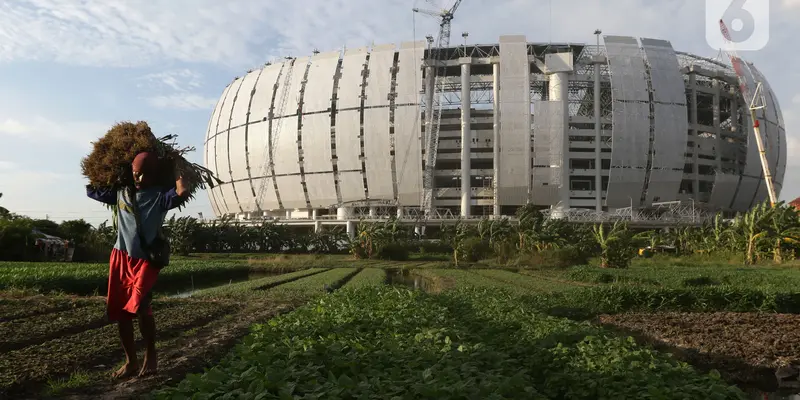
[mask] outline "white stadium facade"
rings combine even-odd
[[[768,198],[752,122],[733,70],[726,63],[676,51],[667,40],[604,35],[602,45],[529,43],[524,36],[500,36],[498,44],[458,46],[434,50],[424,41],[356,48],[285,59],[248,72],[226,87],[213,113],[205,140],[205,166],[225,182],[209,191],[214,214],[245,220],[276,218],[289,220],[337,219],[341,221],[389,214],[407,218],[424,214],[432,219],[510,216],[521,206],[529,203],[560,213],[589,212],[596,216],[625,210],[646,209],[665,204],[687,204],[712,210],[743,211]],[[788,148],[781,111],[770,85],[754,65],[750,64],[749,91],[761,81],[766,107],[757,112],[777,192],[782,187]],[[429,131],[437,145],[428,146]]]

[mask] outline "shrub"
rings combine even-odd
[[[557,268],[562,269],[578,265],[584,265],[588,263],[588,255],[575,246],[566,246],[562,248],[552,249],[547,249],[531,253],[522,254],[517,259],[517,265],[529,268]]]
[[[409,259],[409,252],[408,245],[404,243],[389,243],[379,248],[377,254],[377,259],[396,261],[405,261]]]
[[[458,245],[456,256],[458,261],[471,262],[476,262],[489,257],[491,254],[491,249],[488,243],[478,237],[469,237],[462,240]]]

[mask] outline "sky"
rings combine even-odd
[[[56,221],[82,218],[96,225],[111,218],[109,210],[84,196],[86,180],[80,173],[80,160],[91,150],[91,144],[118,121],[147,121],[157,135],[177,134],[179,144],[198,148],[188,159],[202,164],[202,143],[212,110],[227,84],[250,69],[277,58],[310,55],[314,49],[327,51],[350,47],[424,39],[438,30],[438,20],[411,12],[412,7],[436,8],[454,0],[0,0],[0,194],[0,204],[13,212]],[[469,31],[469,43],[496,43],[501,34],[525,34],[529,42],[594,42],[593,30],[601,28],[604,34],[659,38],[671,41],[675,49],[715,58],[720,54],[705,41],[705,2],[696,0],[463,0],[452,24],[452,43],[462,43],[460,32]],[[790,200],[800,196],[800,156],[800,124],[800,52],[795,51],[800,31],[800,0],[748,0],[758,7],[769,7],[769,41],[764,49],[739,54],[759,67],[778,96],[786,123],[789,157],[782,199]],[[213,216],[207,194],[202,192],[178,214]]]

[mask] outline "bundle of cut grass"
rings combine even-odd
[[[121,122],[114,125],[106,134],[93,144],[93,151],[81,161],[82,172],[89,180],[91,186],[99,188],[110,188],[119,189],[133,184],[131,164],[136,155],[141,152],[154,152],[158,155],[162,165],[159,185],[169,187],[174,186],[177,177],[182,176],[186,182],[189,198],[193,198],[198,189],[205,189],[207,184],[210,188],[221,182],[211,171],[195,163],[191,163],[184,158],[184,154],[195,150],[194,147],[179,148],[174,140],[178,136],[170,135],[158,138],[154,135],[146,122],[140,121],[136,123],[128,122]]]

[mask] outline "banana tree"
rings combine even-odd
[[[759,246],[765,239],[769,238],[770,221],[775,210],[765,202],[758,205],[742,215],[736,220],[736,224],[734,228],[737,234],[737,238],[743,246],[745,253],[744,265],[754,265],[761,257],[759,250]]]
[[[602,224],[598,224],[593,227],[593,233],[596,241],[600,247],[601,251],[600,258],[600,266],[603,268],[627,268],[634,254],[634,251],[631,245],[631,236],[626,223],[618,221],[616,221],[609,230]]]
[[[782,202],[775,205],[769,222],[770,228],[770,237],[769,239],[772,244],[773,261],[776,263],[783,263],[785,258],[784,251],[788,245],[794,246],[800,243],[800,218],[798,218],[798,210],[791,206],[787,206]]]

